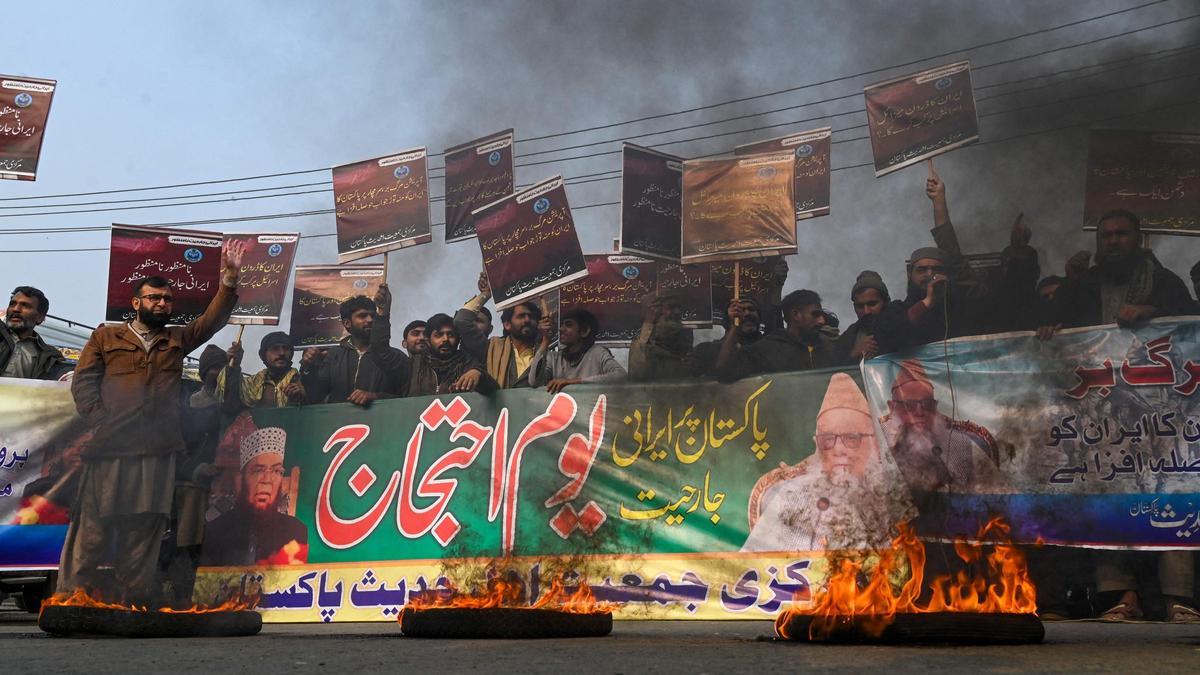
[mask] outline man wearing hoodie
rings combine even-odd
[[[831,344],[822,334],[821,329],[827,324],[819,294],[810,290],[797,290],[782,298],[780,307],[787,329],[774,331],[754,344],[739,350],[722,350],[715,372],[720,381],[729,381],[766,373],[809,370],[834,366]],[[732,305],[730,309],[734,319],[740,319],[740,309]]]

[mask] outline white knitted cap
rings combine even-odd
[[[240,443],[241,469],[257,456],[268,453],[277,453],[284,456],[286,443],[286,431],[279,427],[266,427],[257,430],[245,437]]]

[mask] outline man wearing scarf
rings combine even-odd
[[[426,334],[429,342],[426,350],[413,356],[411,380],[408,387],[408,396],[430,396],[451,393],[476,391],[486,394],[496,390],[496,382],[485,373],[483,365],[470,354],[459,349],[459,338],[453,317],[439,312],[426,321]]]
[[[563,312],[560,323],[559,338],[560,349],[537,356],[531,368],[530,387],[545,386],[548,392],[553,394],[572,384],[611,382],[625,379],[626,373],[607,348],[595,345],[596,337],[600,330],[598,319],[590,312],[580,307]]]
[[[723,348],[714,371],[718,379],[726,382],[759,374],[809,370],[833,366],[833,355],[830,342],[821,332],[827,321],[819,295],[812,290],[802,289],[790,293],[781,300],[781,309],[787,329],[774,331],[755,343],[736,351]],[[730,312],[740,314],[740,309],[731,303]]]
[[[304,403],[305,393],[298,371],[293,368],[294,349],[287,332],[277,331],[268,334],[261,340],[258,354],[266,368],[248,378],[243,378],[240,367],[243,351],[241,344],[236,342],[228,350],[228,365],[220,371],[216,384],[216,396],[222,402],[223,410],[234,417],[246,408],[271,408]],[[229,386],[229,382],[240,383],[240,386]]]
[[[1096,264],[1074,279],[1068,278],[1057,291],[1039,330],[1040,339],[1050,339],[1058,328],[1101,325],[1113,323],[1123,326],[1138,326],[1153,318],[1194,314],[1197,309],[1182,279],[1161,265],[1150,251],[1141,248],[1140,220],[1128,211],[1117,210],[1104,214],[1097,223]]]

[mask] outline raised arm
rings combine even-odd
[[[245,249],[244,243],[240,241],[230,240],[222,248],[220,280],[217,293],[202,314],[184,327],[181,336],[184,354],[189,353],[212,338],[226,324],[238,298],[236,292],[241,265]]]
[[[455,329],[459,335],[460,341],[460,348],[468,353],[481,362],[486,360],[488,337],[481,332],[475,324],[475,320],[479,309],[483,307],[492,294],[485,272],[481,272],[477,284],[479,293],[466,302],[463,307],[456,312],[453,318]]]

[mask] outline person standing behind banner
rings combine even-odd
[[[240,241],[228,241],[223,248],[219,288],[203,314],[185,326],[166,326],[173,310],[174,293],[168,281],[158,276],[135,281],[131,303],[137,318],[126,324],[101,326],[93,332],[81,353],[71,388],[76,407],[93,432],[93,438],[83,452],[79,490],[62,552],[58,592],[71,593],[78,589],[88,590],[104,599],[128,605],[151,605],[158,602],[157,567],[162,538],[171,512],[177,454],[185,447],[181,432],[180,388],[184,357],[224,327],[237,301],[236,288],[245,246]],[[104,585],[101,571],[110,551],[117,553],[112,563],[115,588]]]
[[[576,384],[614,382],[625,379],[626,373],[607,348],[595,344],[600,328],[598,319],[590,312],[581,308],[574,308],[563,313],[560,321],[559,340],[560,348],[537,357],[531,367],[530,386],[535,388],[545,386],[548,392],[555,394],[568,386]]]
[[[386,343],[377,343],[372,347],[372,330],[378,314],[376,302],[365,296],[355,296],[344,301],[340,307],[340,314],[344,327],[348,334],[337,346],[327,349],[307,349],[302,358],[300,372],[308,403],[332,403],[349,402],[365,407],[377,399],[403,397],[411,366],[408,356]],[[368,358],[368,352],[373,348],[386,353],[385,357],[391,368],[380,368],[377,359]]]
[[[820,332],[826,321],[819,294],[810,290],[796,290],[784,297],[781,303],[781,309],[787,329],[774,331],[756,343],[738,351],[723,349],[715,370],[718,379],[724,382],[766,373],[810,370],[834,366],[831,344]],[[730,312],[741,311],[731,303]]]
[[[722,322],[725,333],[722,339],[702,343],[696,346],[690,357],[690,361],[693,365],[693,374],[698,377],[708,377],[713,375],[723,347],[727,342],[731,343],[730,351],[735,351],[754,344],[763,338],[759,302],[753,298],[745,297],[731,301]],[[735,326],[731,315],[738,315],[741,324]]]
[[[402,335],[402,342],[404,346],[404,350],[410,358],[415,357],[417,354],[422,353],[428,348],[428,341],[426,333],[426,322],[421,320],[414,320],[405,326]]]
[[[481,273],[477,283],[479,293],[454,315],[454,324],[461,341],[461,348],[485,364],[487,371],[501,389],[528,387],[530,380],[530,365],[549,348],[553,327],[549,316],[544,316],[540,307],[535,302],[524,302],[501,311],[501,320],[504,331],[503,337],[489,337],[480,329],[479,312],[492,293],[485,273]]]
[[[677,291],[660,290],[647,294],[642,301],[644,310],[643,323],[629,350],[629,376],[633,381],[649,382],[690,377],[693,372],[691,357],[693,349],[693,331],[682,324],[682,305]]]
[[[44,322],[49,308],[49,301],[41,290],[28,286],[18,286],[12,292],[3,323],[0,323],[0,377],[55,380],[71,370],[71,366],[59,350],[46,344],[35,329]]]
[[[834,343],[834,357],[838,364],[845,365],[854,365],[865,359],[902,350],[910,346],[912,329],[899,304],[891,301],[887,288],[879,274],[873,271],[865,270],[859,274],[851,291],[851,299],[858,320],[843,332]]]
[[[247,408],[270,408],[304,404],[306,394],[298,371],[293,368],[294,349],[289,334],[275,330],[262,338],[258,354],[265,368],[249,378],[243,378],[240,366],[243,355],[242,345],[237,342],[233,343],[227,353],[227,363],[218,376],[216,383],[216,395],[225,413],[234,417]],[[231,381],[236,386],[228,386]]]

